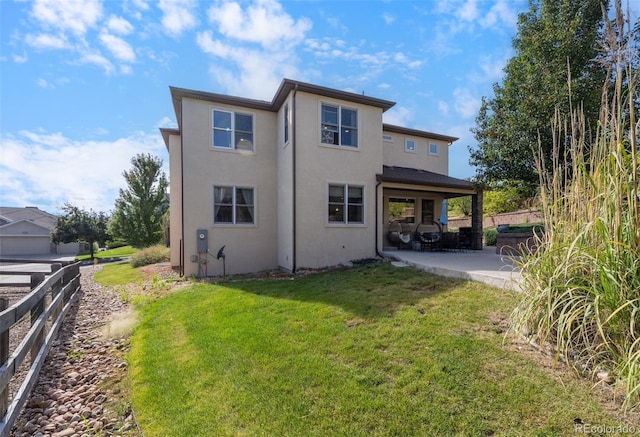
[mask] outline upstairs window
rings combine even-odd
[[[284,111],[284,124],[283,128],[284,132],[284,144],[288,143],[289,139],[289,106],[285,104]]]
[[[220,110],[215,109],[213,112],[213,147],[233,150],[250,151],[254,151],[253,140],[254,133],[253,124],[253,115]]]
[[[321,143],[326,144],[358,148],[358,133],[357,110],[345,108],[340,106],[334,106],[326,104],[322,104],[321,113]]]
[[[246,188],[231,186],[214,186],[214,224],[255,224],[254,211],[255,207],[254,200],[254,192],[253,188]]]
[[[407,139],[405,143],[405,151],[410,152],[415,152],[416,150],[416,145],[414,140],[408,139]]]
[[[429,154],[432,155],[438,155],[438,144],[432,143],[430,143],[429,146]]]
[[[329,187],[328,212],[328,222],[332,224],[342,223],[343,224],[364,224],[364,189],[362,186],[336,185],[331,184]]]

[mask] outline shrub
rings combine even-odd
[[[120,240],[114,240],[112,241],[107,241],[106,243],[106,247],[109,249],[113,249],[126,246],[128,245],[128,243],[124,241]]]
[[[157,263],[162,262],[166,262],[170,260],[170,255],[169,248],[161,245],[155,245],[142,250],[132,255],[130,263],[134,267],[138,267]]]
[[[496,246],[497,242],[497,232],[496,228],[486,228],[488,229],[484,229],[484,244],[487,246]]]

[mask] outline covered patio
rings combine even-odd
[[[459,249],[482,250],[482,190],[477,189],[471,182],[424,170],[393,166],[383,166],[383,173],[377,175],[378,198],[382,205],[381,217],[377,221],[383,223],[378,238],[379,247],[387,251],[392,250]],[[446,222],[445,200],[463,196],[472,196],[472,226],[468,229],[462,229],[458,232],[450,232]],[[427,244],[430,238],[434,244]]]

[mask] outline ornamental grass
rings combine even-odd
[[[624,406],[628,408],[640,407],[640,239],[638,137],[640,127],[634,105],[638,105],[638,52],[631,42],[633,38],[624,32],[628,25],[618,12],[616,33],[612,27],[607,28],[608,43],[603,60],[608,66],[608,81],[603,91],[600,118],[593,137],[590,131],[590,121],[584,119],[577,107],[568,121],[556,115],[553,158],[537,155],[538,170],[541,177],[541,198],[546,233],[537,236],[540,249],[526,254],[520,259],[523,269],[523,297],[513,314],[513,327],[538,343],[550,345],[580,373],[591,374],[598,383],[614,383],[624,397]]]

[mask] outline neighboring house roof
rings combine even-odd
[[[50,230],[54,229],[57,221],[57,217],[44,211],[40,210],[36,207],[27,207],[23,208],[17,207],[0,207],[0,216],[5,223],[4,226],[10,223],[22,221],[29,221],[39,226]]]
[[[378,180],[384,182],[404,183],[418,185],[433,186],[446,188],[463,189],[468,189],[475,192],[475,187],[470,181],[455,178],[441,174],[419,169],[391,166],[384,165],[382,174],[377,175]]]
[[[17,220],[0,226],[0,236],[50,236],[52,229],[32,221],[28,220]]]

